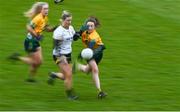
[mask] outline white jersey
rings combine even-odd
[[[57,56],[61,54],[68,54],[72,52],[72,48],[71,45],[73,40],[73,36],[75,33],[75,31],[73,27],[71,26],[69,26],[69,29],[65,29],[64,27],[60,26],[54,31],[53,35],[53,39],[58,40],[58,42],[56,46],[53,50],[53,55],[56,55]]]

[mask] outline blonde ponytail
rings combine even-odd
[[[35,16],[41,12],[43,5],[47,5],[49,3],[43,2],[38,2],[34,3],[32,7],[31,6],[31,10],[30,8],[26,13],[25,11],[24,16],[30,18],[31,19],[35,17]]]

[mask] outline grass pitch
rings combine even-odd
[[[38,0],[14,0],[6,1],[0,0],[0,85],[0,110],[97,110],[180,110],[180,57],[180,20],[180,0],[65,0],[61,5],[55,5],[52,0],[41,0],[50,3],[49,20],[50,24],[58,24],[60,15],[63,9],[68,10],[73,13],[73,25],[77,30],[89,15],[96,15],[100,20],[102,25],[98,30],[107,48],[104,53],[104,57],[99,66],[100,70],[101,86],[108,94],[107,98],[99,101],[96,96],[97,95],[95,87],[92,81],[92,77],[79,72],[73,76],[74,82],[74,87],[81,98],[76,101],[70,101],[65,97],[63,83],[61,80],[56,81],[56,85],[52,87],[46,84],[47,74],[50,71],[57,71],[58,69],[52,59],[52,33],[45,33],[45,38],[41,45],[43,49],[44,62],[38,72],[37,77],[38,83],[34,84],[30,84],[25,82],[28,72],[28,66],[20,62],[10,62],[5,59],[10,54],[17,51],[23,54],[25,54],[23,50],[23,42],[26,35],[26,31],[25,26],[28,20],[23,16],[23,12],[30,8],[33,3]],[[82,47],[81,41],[73,43],[73,58],[76,58]]]

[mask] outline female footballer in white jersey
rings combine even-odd
[[[53,57],[55,62],[58,66],[61,72],[61,73],[50,72],[49,75],[48,84],[52,84],[54,83],[54,79],[58,78],[64,80],[65,89],[67,96],[70,100],[75,100],[79,97],[75,95],[75,94],[72,87],[72,69],[70,64],[71,60],[71,56],[72,48],[71,46],[75,32],[74,28],[71,26],[72,16],[69,12],[65,11],[63,11],[61,18],[62,24],[54,31],[53,38],[54,42]]]

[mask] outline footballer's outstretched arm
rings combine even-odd
[[[49,32],[53,32],[58,26],[55,26],[53,27],[49,25],[46,25],[45,27],[45,31]]]

